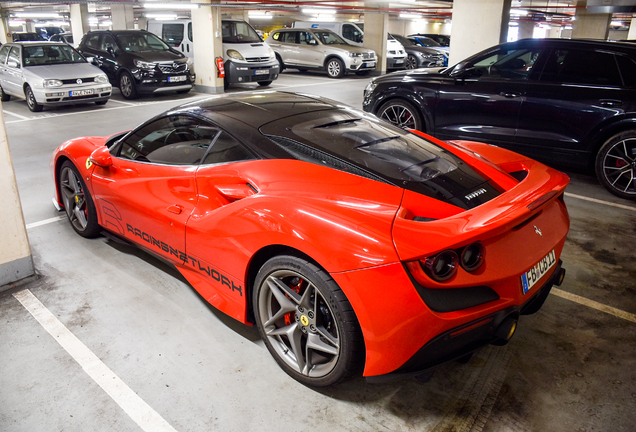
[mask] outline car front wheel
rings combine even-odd
[[[612,137],[602,146],[596,158],[596,173],[599,180],[604,187],[613,194],[622,198],[636,200],[636,130],[623,132]]]
[[[296,380],[307,385],[321,387],[336,384],[358,370],[362,363],[364,351],[361,330],[354,312],[347,298],[329,274],[312,263],[301,258],[283,255],[272,258],[263,265],[256,278],[253,296],[254,312],[258,329],[269,351],[283,370]]]
[[[43,106],[36,101],[34,94],[31,88],[27,85],[25,89],[25,95],[28,108],[33,112],[41,112],[43,108]]]
[[[90,194],[83,180],[76,167],[70,161],[66,161],[62,164],[58,180],[61,197],[69,220],[74,230],[80,235],[87,238],[95,237],[99,234],[100,230],[97,220],[96,210]]]
[[[406,64],[405,65],[406,69],[415,69],[418,67],[418,63],[417,59],[415,55],[409,54],[406,60]]]
[[[9,101],[10,99],[10,95],[6,94],[2,88],[1,86],[0,89],[0,100],[3,102]]]
[[[133,77],[127,72],[124,71],[120,76],[119,83],[119,88],[122,94],[125,99],[134,99],[138,97],[137,91]]]
[[[340,78],[344,75],[345,71],[344,69],[344,65],[342,61],[336,58],[331,58],[327,63],[326,67],[329,78]]]
[[[399,100],[390,100],[383,104],[377,112],[377,116],[403,129],[414,129],[422,131],[425,131],[424,124],[420,114],[416,108],[411,104],[405,101]]]

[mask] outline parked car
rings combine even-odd
[[[438,43],[432,39],[424,36],[411,35],[407,37],[410,40],[421,46],[435,49],[444,55],[444,66],[448,66],[449,50],[449,46],[443,46]]]
[[[112,88],[106,75],[98,68],[88,63],[84,57],[67,44],[50,42],[22,42],[4,44],[0,49],[0,96],[2,101],[8,101],[13,96],[26,100],[28,108],[34,112],[39,112],[46,106],[56,106],[80,103],[94,102],[99,105],[106,104],[111,94]]]
[[[405,69],[413,69],[425,67],[429,67],[444,66],[444,61],[445,57],[443,53],[435,49],[424,47],[405,37],[400,35],[391,34],[392,37],[402,44],[406,52],[407,56],[405,64]]]
[[[438,34],[423,34],[419,33],[417,34],[411,35],[408,37],[421,36],[427,37],[433,40],[442,46],[447,47],[451,46],[450,45],[450,36],[446,35]]]
[[[74,43],[73,34],[69,32],[70,33],[61,33],[53,35],[49,40],[51,41],[58,42],[63,42],[68,44],[74,47]]]
[[[40,33],[34,32],[15,32],[13,33],[12,34],[12,38],[14,42],[30,41],[46,41],[46,40]]]
[[[225,78],[224,82],[225,88],[234,83],[256,82],[261,86],[268,86],[277,78],[280,71],[278,62],[272,49],[260,37],[250,24],[243,20],[222,19],[222,37]],[[176,50],[182,53],[195,61],[194,47],[191,20],[176,20],[172,21],[150,20],[147,24],[147,30],[160,37]]]
[[[106,231],[109,237],[132,243],[172,263],[200,294],[216,308],[243,323],[256,325],[270,353],[287,374],[310,386],[330,386],[361,370],[370,381],[418,375],[443,363],[465,357],[490,342],[502,346],[513,336],[521,315],[537,312],[554,284],[560,284],[564,276],[560,258],[570,224],[562,195],[569,179],[560,172],[508,150],[477,143],[448,144],[419,133],[409,133],[351,107],[315,96],[269,91],[210,98],[171,109],[131,131],[107,137],[76,138],[61,145],[51,158],[57,206],[65,209],[72,227],[80,236],[95,237]]]
[[[50,40],[52,36],[66,32],[61,27],[51,26],[38,26],[34,29],[46,40]]]
[[[340,78],[350,71],[360,74],[376,69],[377,62],[376,53],[372,50],[347,44],[340,36],[330,30],[318,29],[293,29],[279,29],[272,32],[266,41],[273,49],[280,64],[281,72],[286,67],[296,68],[302,71],[313,69],[326,70],[329,77],[334,78]]]
[[[329,21],[325,22],[309,21],[307,22],[297,21],[293,23],[293,28],[327,29],[337,34],[349,44],[362,47],[364,34],[363,29],[363,23],[343,22],[333,22]],[[406,53],[403,46],[396,40],[387,34],[387,49],[386,56],[388,69],[404,69],[406,61]]]
[[[548,163],[595,170],[600,182],[611,192],[623,198],[636,199],[636,46],[628,43],[582,40],[548,39],[527,39],[495,46],[479,53],[450,68],[392,74],[372,80],[365,91],[363,109],[401,126],[421,130],[444,140],[465,139],[486,142],[511,149]]]
[[[168,46],[165,42],[155,35],[145,30],[99,30],[86,33],[79,45],[78,50],[84,55],[92,58],[94,63],[106,73],[112,84],[118,86],[124,98],[133,99],[144,93],[162,93],[170,91],[175,91],[179,93],[186,93],[190,91],[195,79],[194,72],[191,68],[191,61],[183,54]]]

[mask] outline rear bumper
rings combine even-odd
[[[501,345],[508,343],[496,333],[508,319],[518,320],[519,316],[536,312],[543,304],[553,286],[562,283],[562,264],[560,260],[552,275],[534,295],[520,306],[511,306],[444,332],[433,338],[422,347],[399,368],[390,374],[366,377],[367,381],[374,383],[381,383],[421,375],[431,371],[444,364],[461,358],[473,352],[486,345],[494,343]]]

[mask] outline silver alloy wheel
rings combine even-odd
[[[33,93],[32,89],[28,86],[27,85],[25,91],[26,101],[29,109],[33,112],[38,112],[42,110],[42,105],[38,104]]]
[[[340,342],[338,329],[332,309],[316,286],[299,274],[290,270],[275,270],[262,283],[258,299],[259,313],[262,327],[272,347],[280,359],[297,372],[308,377],[317,378],[324,377],[336,367],[340,353]]]
[[[61,191],[63,198],[65,210],[72,225],[79,231],[84,231],[88,225],[87,214],[87,205],[85,196],[81,182],[74,171],[70,167],[65,167],[61,174]]]
[[[416,69],[418,66],[416,57],[413,55],[408,55],[406,61],[406,66],[405,64],[406,69]]]
[[[124,97],[128,98],[132,95],[133,89],[133,85],[132,81],[130,77],[127,73],[123,73],[121,77],[120,78],[120,90]]]
[[[333,78],[337,78],[341,76],[343,72],[342,70],[342,66],[340,61],[336,59],[331,59],[333,60],[330,60],[327,66],[328,75]]]
[[[616,142],[604,155],[602,163],[602,174],[610,186],[620,193],[629,195],[636,196],[636,138],[626,138]]]
[[[416,129],[416,122],[414,113],[407,107],[400,104],[401,105],[391,105],[386,107],[385,109],[378,113],[378,116],[383,119],[388,121],[393,124],[404,129]]]

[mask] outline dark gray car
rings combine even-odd
[[[425,67],[432,67],[443,66],[445,58],[444,54],[433,48],[424,47],[401,35],[392,34],[390,35],[403,45],[407,54],[407,57],[405,65],[406,69],[413,69]]]

